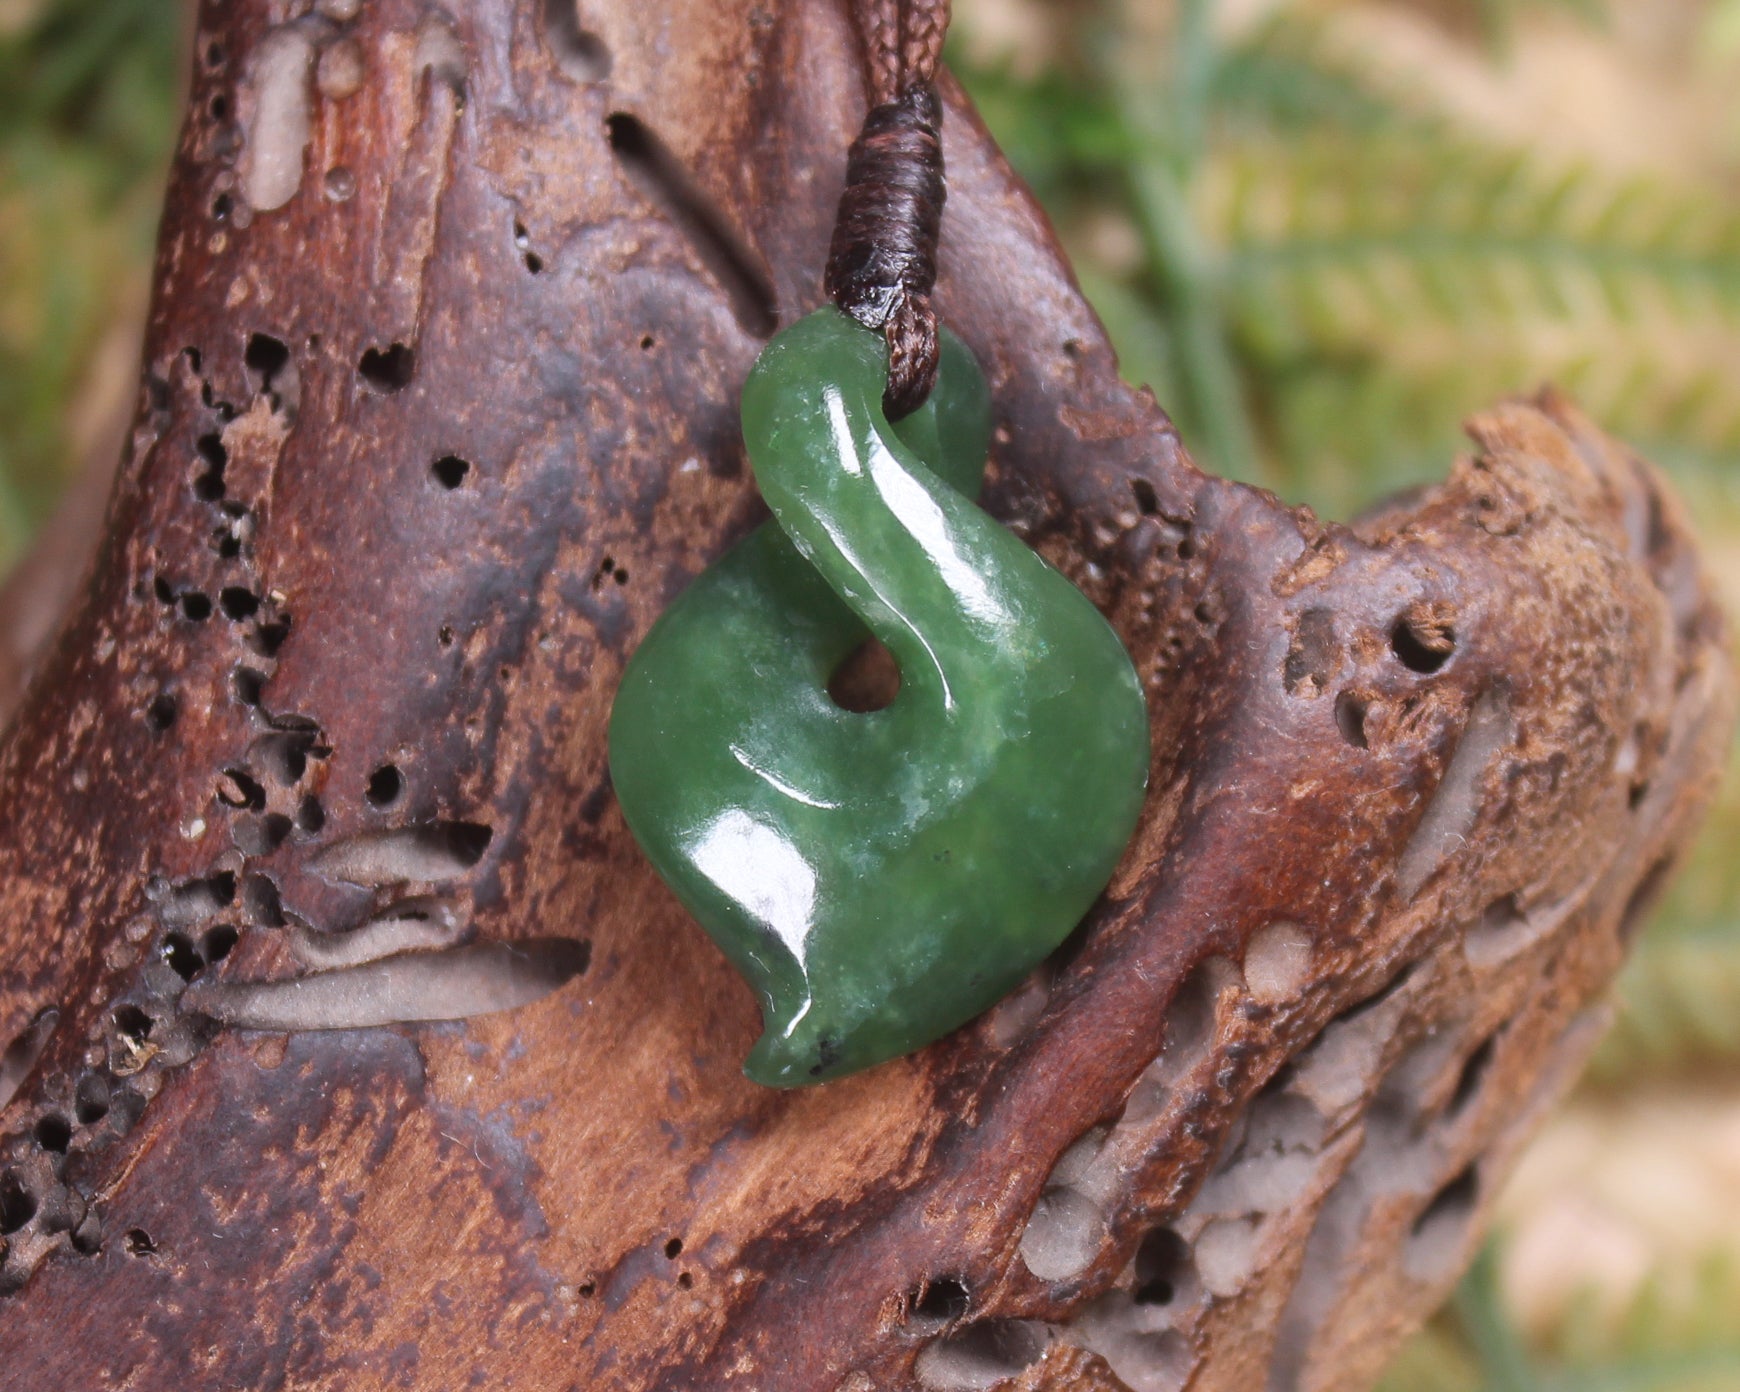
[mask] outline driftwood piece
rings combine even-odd
[[[1446,484],[1346,530],[1196,472],[1151,398],[1126,388],[1040,217],[953,90],[940,307],[988,367],[999,416],[988,506],[1079,582],[1120,628],[1150,686],[1156,753],[1146,820],[1101,905],[1056,960],[987,1017],[913,1058],[796,1095],[757,1090],[736,1071],[757,1027],[751,996],[640,859],[611,801],[603,725],[623,659],[681,585],[761,516],[735,427],[735,392],[766,334],[815,304],[844,149],[863,109],[851,27],[835,4],[418,1],[230,2],[202,12],[190,106],[164,224],[139,412],[90,583],[42,660],[0,755],[0,1028],[4,1083],[0,1364],[19,1387],[968,1389],[1359,1388],[1444,1294],[1469,1255],[1499,1178],[1599,1032],[1603,991],[1711,788],[1733,712],[1725,638],[1679,511],[1656,475],[1551,397],[1490,412]],[[299,994],[304,1024],[402,1018],[541,992],[517,1011],[457,1023],[269,1033],[217,1024],[247,1017],[247,986],[398,951],[343,990]],[[538,938],[530,960],[487,945]]]

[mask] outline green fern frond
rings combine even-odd
[[[1210,78],[1208,97],[1214,119],[1233,130],[1255,128],[1283,134],[1325,128],[1368,133],[1380,129],[1391,130],[1423,122],[1427,114],[1413,108],[1402,93],[1386,89],[1376,76],[1340,59],[1329,42],[1323,21],[1282,11],[1219,53]]]
[[[1338,50],[1323,20],[1279,19],[1203,61],[1210,147],[1188,185],[1179,183],[1177,123],[1193,124],[1146,89],[1054,73],[1043,90],[1002,88],[1007,103],[1028,113],[1015,127],[1017,162],[1023,142],[1043,144],[1047,181],[1061,187],[1069,167],[1091,179],[1118,166],[1157,173],[1132,178],[1128,206],[1150,249],[1144,275],[1099,280],[1116,331],[1150,345],[1124,350],[1130,362],[1158,362],[1153,345],[1169,345],[1171,396],[1161,395],[1208,463],[1340,514],[1382,490],[1438,472],[1459,443],[1459,421],[1472,406],[1552,379],[1576,392],[1614,429],[1646,441],[1677,437],[1704,454],[1740,453],[1740,404],[1721,367],[1740,358],[1740,211],[1730,201],[1642,180],[1615,182],[1588,168],[1545,168],[1536,156],[1473,141]]]
[[[1587,169],[1544,179],[1522,159],[1440,140],[1309,141],[1283,148],[1267,141],[1224,153],[1237,196],[1205,199],[1202,216],[1226,240],[1228,281],[1248,298],[1295,293],[1298,283],[1336,274],[1371,274],[1390,268],[1416,277],[1421,294],[1410,306],[1434,321],[1463,322],[1493,309],[1512,319],[1562,316],[1570,303],[1595,299],[1618,321],[1629,322],[1650,299],[1677,315],[1719,316],[1740,328],[1740,213],[1635,179],[1612,189]],[[1490,277],[1509,269],[1520,274],[1498,285]],[[1266,190],[1260,203],[1249,191]]]
[[[978,114],[995,133],[1000,147],[1044,205],[1053,209],[1066,209],[1087,192],[1118,177],[1139,152],[1137,139],[1120,117],[1105,85],[1058,67],[1033,76],[1021,75],[1010,60],[976,66],[960,52],[958,42],[948,49],[955,68],[969,78]]]
[[[1265,139],[1224,145],[1197,201],[1197,215],[1219,247],[1223,304],[1265,415],[1282,490],[1337,513],[1385,488],[1438,473],[1459,442],[1459,420],[1472,407],[1552,379],[1580,396],[1611,428],[1644,442],[1670,436],[1711,454],[1740,454],[1740,402],[1723,364],[1740,361],[1740,260],[1727,249],[1740,239],[1740,214],[1715,200],[1633,182],[1615,187],[1587,169],[1545,172],[1515,153],[1486,150],[1419,127],[1401,136],[1321,137],[1288,145]]]
[[[1442,476],[1467,413],[1551,379],[1570,390],[1608,428],[1673,469],[1701,529],[1718,539],[1740,536],[1740,220],[1734,194],[1549,162],[1533,149],[1508,149],[1422,96],[1345,43],[1333,8],[1295,8],[1219,49],[1197,28],[1166,57],[1198,80],[1130,74],[1128,57],[1090,62],[1030,101],[1025,120],[1050,122],[1051,187],[1066,191],[1085,168],[1096,206],[1112,201],[1142,234],[1147,263],[1134,271],[1083,270],[1083,284],[1102,311],[1130,375],[1150,382],[1210,468],[1241,468],[1239,437],[1255,442],[1252,478],[1341,516],[1386,490]],[[1454,1317],[1440,1317],[1382,1384],[1390,1392],[1708,1392],[1740,1388],[1734,1320],[1740,1289],[1722,1272],[1699,1272],[1690,1317],[1684,1291],[1658,1287],[1601,1338],[1568,1326],[1531,1349],[1505,1314],[1489,1253],[1464,1282]],[[1710,827],[1638,944],[1618,994],[1621,1021],[1596,1059],[1597,1080],[1631,1087],[1658,1073],[1729,1067],[1740,1057],[1740,860],[1740,778],[1732,774]],[[1527,10],[1600,19],[1598,0],[1485,0],[1460,12],[1481,19],[1497,45]],[[1068,103],[1093,113],[1093,141],[1056,130]],[[1710,21],[1711,45],[1740,34],[1740,2],[1721,0],[1726,21]]]

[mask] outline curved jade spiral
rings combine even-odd
[[[938,1038],[993,1004],[1065,937],[1104,886],[1132,832],[1145,789],[1149,731],[1140,683],[1118,638],[1081,592],[974,504],[987,448],[990,402],[970,351],[946,335],[936,390],[921,409],[891,427],[882,410],[887,355],[882,339],[830,307],[799,321],[765,348],[743,391],[742,425],[759,488],[775,516],[688,587],[653,628],[627,667],[609,728],[612,778],[629,826],[656,868],[761,996],[765,1027],[744,1068],[756,1082],[794,1086],[860,1070]],[[829,675],[872,633],[892,652],[902,674],[896,699],[880,711],[847,712],[828,697]]]

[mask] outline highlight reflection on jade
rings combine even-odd
[[[744,1068],[753,1080],[794,1087],[852,1072],[920,1047],[981,1013],[1062,941],[1106,883],[1134,827],[1145,789],[1149,733],[1140,683],[1118,638],[1081,592],[974,504],[989,443],[987,386],[968,349],[945,333],[938,384],[923,408],[891,426],[881,407],[887,372],[883,339],[830,308],[796,323],[765,348],[743,391],[742,425],[756,479],[774,517],[698,578],[656,623],[627,668],[611,718],[612,778],[629,826],[656,868],[762,998],[764,1029]],[[894,702],[872,712],[845,711],[828,697],[830,674],[872,634],[892,652],[902,675]]]

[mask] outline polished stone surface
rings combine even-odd
[[[1148,724],[1139,680],[1117,636],[1079,590],[975,505],[991,418],[985,381],[967,348],[947,335],[938,385],[925,407],[891,427],[881,409],[886,350],[880,337],[827,308],[790,327],[766,348],[744,388],[742,416],[752,465],[774,517],[696,580],[656,623],[625,672],[610,722],[611,773],[627,822],[656,868],[762,997],[765,1030],[744,1067],[757,1082],[794,1087],[855,1071],[925,1045],[987,1009],[1064,939],[1106,883],[1138,819],[1148,767]],[[848,712],[828,696],[830,674],[873,633],[899,662],[900,691],[883,710]]]

